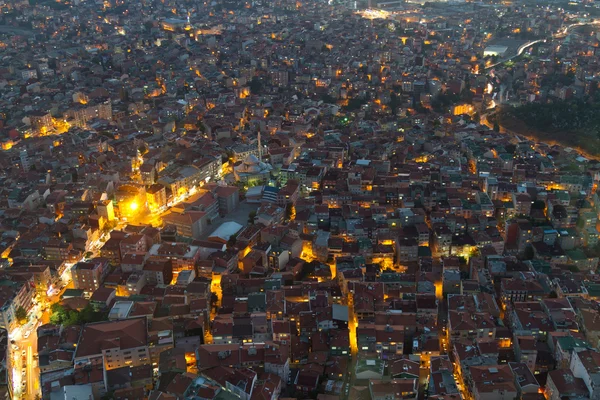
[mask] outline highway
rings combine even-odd
[[[547,39],[538,39],[540,40],[531,41],[524,44],[519,47],[516,54],[510,57],[497,62],[486,67],[484,68],[487,70],[491,69],[497,66],[513,59],[521,55],[525,49],[526,49],[540,42],[543,42]]]
[[[540,42],[544,42],[548,39],[539,39],[537,40],[531,41],[524,44],[519,47],[516,54],[510,57],[497,62],[489,66],[485,67],[485,70],[488,70],[513,59],[520,56],[524,50]],[[564,37],[572,28],[580,26],[600,24],[600,20],[595,20],[590,22],[571,24],[564,28],[560,31],[553,35],[552,34],[552,38],[557,38]]]

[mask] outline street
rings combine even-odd
[[[357,354],[358,354],[357,333],[358,321],[354,311],[353,296],[350,292],[347,297],[348,313],[348,325],[351,356],[344,382],[345,384],[343,398],[349,399],[349,392],[351,387],[354,386],[355,370],[358,359]]]
[[[49,323],[51,312],[49,306],[54,303],[58,302],[66,289],[72,287],[72,282],[70,281],[59,290],[47,296],[45,301],[38,301],[29,313],[29,321],[25,324],[14,329],[9,336],[12,342],[9,348],[9,356],[12,360],[13,388],[14,398],[21,398],[31,400],[35,399],[41,392],[39,361],[37,357],[37,328],[42,325]],[[25,368],[25,374],[22,373]]]
[[[12,371],[13,375],[13,391],[16,398],[31,399],[35,399],[37,394],[41,391],[39,375],[38,360],[33,358],[37,352],[37,334],[36,330],[38,325],[36,321],[31,326],[29,322],[24,327],[16,328],[11,335],[13,343],[10,347],[11,351],[9,355],[12,359],[13,367]]]

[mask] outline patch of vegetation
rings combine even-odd
[[[15,316],[16,318],[19,322],[22,325],[26,323],[28,318],[27,311],[21,306],[20,306],[16,309]]]
[[[106,321],[108,315],[104,312],[96,311],[89,303],[84,309],[79,312],[71,310],[67,311],[61,304],[56,303],[51,306],[51,312],[50,321],[52,324],[69,326],[74,325],[78,325],[95,322]]]
[[[498,113],[496,121],[503,127],[514,132],[536,137],[542,141],[553,141],[568,146],[578,147],[591,154],[595,155],[600,154],[600,101],[586,101],[578,99],[576,100],[557,101],[550,103],[532,103],[521,106],[505,109]]]

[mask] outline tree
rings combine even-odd
[[[84,324],[89,323],[103,321],[107,320],[107,313],[95,310],[91,304],[86,305],[81,311],[76,311],[72,310],[68,311],[59,303],[53,303],[50,308],[52,313],[50,317],[50,323],[57,325],[63,325],[67,326]]]
[[[511,143],[512,144],[507,144],[505,147],[506,152],[509,154],[515,154],[516,152],[517,147],[516,145]]]
[[[289,203],[286,205],[285,218],[285,219],[289,221],[295,219],[295,214],[296,214],[294,205],[293,203]]]
[[[211,306],[214,307],[218,304],[218,296],[215,292],[211,292]]]
[[[62,323],[63,325],[68,326],[78,325],[80,322],[79,313],[71,310],[67,313],[67,317]]]
[[[301,281],[307,277],[314,273],[317,267],[320,267],[320,262],[316,260],[306,263],[304,263],[301,270],[298,275],[296,279],[300,281]]]
[[[88,304],[79,314],[79,319],[83,322],[90,322],[94,320],[95,315],[95,311],[91,305],[92,304]]]
[[[579,268],[575,265],[569,265],[568,267],[569,271],[575,273],[580,272]]]
[[[497,121],[495,121],[493,125],[493,130],[496,132],[500,132],[500,127]]]
[[[424,106],[422,102],[419,102],[415,104],[414,108],[416,112],[421,114],[425,114],[429,113],[429,109],[428,108]]]
[[[259,94],[262,89],[262,83],[258,77],[253,77],[249,84],[249,87],[252,94]]]
[[[532,211],[534,209],[544,210],[546,207],[546,205],[544,201],[540,200],[537,200],[533,202],[531,207]]]
[[[394,92],[392,92],[390,96],[389,108],[393,111],[391,112],[395,115],[399,106],[403,103],[400,97]]]
[[[525,260],[532,260],[534,257],[534,250],[532,246],[530,245],[526,247],[524,251],[523,258]]]
[[[470,90],[471,89],[466,87],[461,93],[460,96],[461,101],[466,102],[464,103],[472,104],[473,98],[473,92]]]
[[[23,323],[27,322],[27,311],[21,306],[19,306],[16,311],[15,314],[16,319],[18,320],[20,324],[25,324]]]
[[[50,306],[50,310],[53,314],[59,312],[64,311],[64,309],[62,305],[58,303],[54,303]]]
[[[348,111],[353,111],[358,110],[360,109],[362,105],[367,103],[366,99],[357,98],[353,98],[348,101],[348,104],[344,108]]]
[[[228,249],[232,249],[235,247],[237,240],[237,235],[235,234],[233,235],[231,235],[227,242],[227,247]]]
[[[321,100],[325,103],[331,104],[335,104],[337,100],[330,95],[326,93],[325,93],[320,96]]]
[[[257,214],[256,211],[251,211],[249,214],[248,219],[248,223],[250,224],[254,224],[255,220]]]
[[[110,400],[114,399],[114,392],[108,392],[102,396],[101,399],[102,400]]]

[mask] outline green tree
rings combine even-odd
[[[495,121],[493,125],[493,130],[496,132],[500,132],[500,127],[497,121]]]
[[[80,321],[85,323],[92,322],[95,320],[96,314],[95,316],[96,313],[91,304],[89,304],[79,313],[79,317]]]
[[[15,314],[16,319],[20,322],[19,323],[22,325],[27,322],[27,311],[21,306],[20,306],[16,309]]]
[[[70,310],[67,314],[67,318],[63,321],[63,325],[67,326],[78,325],[80,322],[80,315],[78,312]]]

